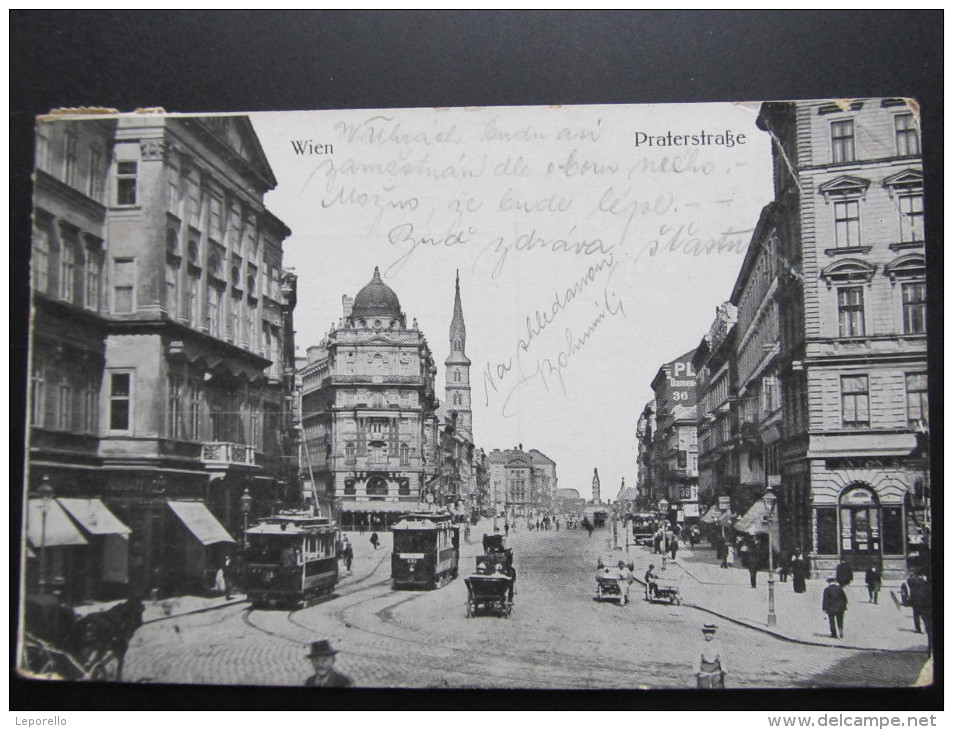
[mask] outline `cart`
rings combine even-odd
[[[628,600],[624,590],[620,584],[621,582],[617,575],[610,574],[597,575],[596,579],[597,587],[596,589],[595,600],[600,601],[605,600],[616,601],[620,605],[624,605]]]
[[[648,594],[648,600],[651,602],[669,603],[671,605],[680,605],[680,586],[677,580],[661,576],[656,582],[654,590]]]
[[[493,614],[502,617],[508,618],[512,610],[512,603],[507,599],[511,583],[509,578],[498,576],[474,575],[465,579],[468,594],[466,606],[466,617],[470,618],[480,612]]]

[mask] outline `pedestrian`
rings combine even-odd
[[[933,624],[932,619],[932,591],[927,577],[922,573],[917,573],[908,581],[909,587],[909,602],[913,610],[916,633],[921,633],[921,622],[927,635],[928,647],[928,653],[932,653]]]
[[[512,564],[511,564],[503,569],[503,574],[507,576],[510,580],[508,588],[508,601],[512,604],[515,591],[515,586],[517,574]]]
[[[822,611],[828,615],[831,638],[843,638],[844,614],[847,610],[848,600],[843,587],[835,577],[830,577],[826,580],[828,584],[823,593],[822,600]]]
[[[678,538],[673,535],[670,541],[669,547],[671,558],[673,561],[676,559],[676,555],[678,548]]]
[[[222,570],[225,597],[227,601],[231,599],[232,588],[234,575],[234,567],[230,556],[226,555]]]
[[[339,688],[350,687],[354,684],[349,677],[337,671],[333,667],[338,651],[332,648],[329,640],[319,640],[311,643],[309,652],[307,656],[311,663],[315,673],[307,678],[305,682],[305,687],[326,687]]]
[[[697,689],[725,689],[726,662],[723,649],[720,642],[714,637],[718,626],[714,624],[705,624],[702,629],[704,639],[696,650],[694,661],[699,661],[696,673]]]
[[[645,589],[645,596],[646,600],[651,600],[655,595],[658,578],[654,571],[654,564],[650,564],[644,575]]]
[[[793,587],[795,593],[806,593],[807,562],[800,548],[797,548],[791,559],[791,567]]]
[[[623,560],[619,560],[617,564],[618,572],[618,578],[620,590],[622,594],[622,604],[627,604],[629,601],[629,591],[634,578],[631,571]]]
[[[882,583],[882,574],[879,566],[873,563],[867,570],[865,576],[865,580],[868,590],[868,603],[878,604],[878,596]]]
[[[375,550],[377,550],[379,545],[379,537],[376,531],[372,533],[370,538],[370,542]]]
[[[725,547],[725,563],[722,567],[730,568],[734,568],[735,554],[734,545],[730,542],[728,542]]]
[[[836,569],[835,576],[837,581],[842,588],[845,587],[851,583],[853,579],[853,572],[849,563],[845,560],[841,560]]]
[[[349,574],[352,570],[352,564],[354,555],[353,551],[353,547],[349,541],[345,541],[343,556],[345,568]]]
[[[741,562],[743,568],[748,568],[751,561],[751,552],[747,542],[741,541],[738,551]]]
[[[757,576],[759,565],[758,557],[755,551],[751,550],[748,554],[747,563],[751,588],[757,588]]]
[[[226,590],[226,587],[224,575],[224,563],[216,572],[214,578],[214,588],[216,593],[225,594]]]
[[[466,524],[464,530],[464,538],[466,543],[470,543],[471,533],[471,529],[469,524]]]

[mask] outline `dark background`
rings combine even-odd
[[[169,111],[196,112],[309,109],[783,100],[801,98],[911,96],[921,102],[928,239],[939,243],[927,249],[931,344],[930,381],[934,484],[942,485],[942,304],[943,11],[704,11],[298,11],[294,12],[14,11],[10,12],[11,236],[10,254],[11,354],[10,464],[11,534],[18,535],[25,411],[33,118],[55,107],[102,106],[125,111],[160,106]],[[28,682],[14,678],[15,616],[11,610],[11,709],[369,709],[683,709],[690,695],[692,709],[921,710],[942,708],[942,652],[937,658],[937,684],[934,690],[733,691],[728,693],[628,692],[330,692],[203,687],[107,686]],[[11,596],[16,596],[17,554],[11,550]],[[935,488],[935,514],[942,514],[942,494]],[[935,555],[942,555],[942,530],[937,527]],[[937,595],[942,595],[942,570],[935,570]],[[943,626],[939,623],[935,643],[942,648]]]

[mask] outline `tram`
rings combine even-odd
[[[410,514],[392,527],[393,539],[392,562],[392,584],[395,589],[408,588],[435,589],[447,584],[457,576],[459,560],[459,527],[453,523],[451,514]]]
[[[338,579],[338,560],[336,554],[338,528],[329,518],[313,516],[308,512],[282,512],[260,522],[247,530],[247,548],[244,554],[244,577],[246,593],[253,606],[295,606],[331,594]]]

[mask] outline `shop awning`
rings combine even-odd
[[[86,539],[82,535],[55,498],[50,502],[45,521],[45,527],[39,499],[32,499],[28,501],[27,522],[27,534],[29,542],[35,549],[39,549],[42,544],[46,547],[57,547],[80,546],[88,544]]]
[[[193,535],[205,546],[218,543],[231,543],[235,542],[225,529],[202,502],[169,501],[168,504],[170,508]]]
[[[767,506],[763,499],[759,499],[754,503],[744,515],[735,522],[734,529],[751,535],[764,534],[768,533],[768,523],[765,519],[767,512]],[[774,520],[771,524],[772,528],[771,532],[771,536],[776,542],[778,537],[777,528],[776,515]]]
[[[728,510],[722,510],[716,505],[712,505],[700,520],[702,523],[709,524],[723,524],[727,526],[731,525],[732,513]]]
[[[129,535],[132,531],[113,514],[100,499],[62,498],[58,500],[60,504],[73,519],[87,532],[94,535]]]
[[[430,505],[425,503],[417,502],[396,502],[374,501],[361,502],[357,501],[346,501],[341,503],[340,508],[342,512],[371,513],[405,513],[429,511]]]

